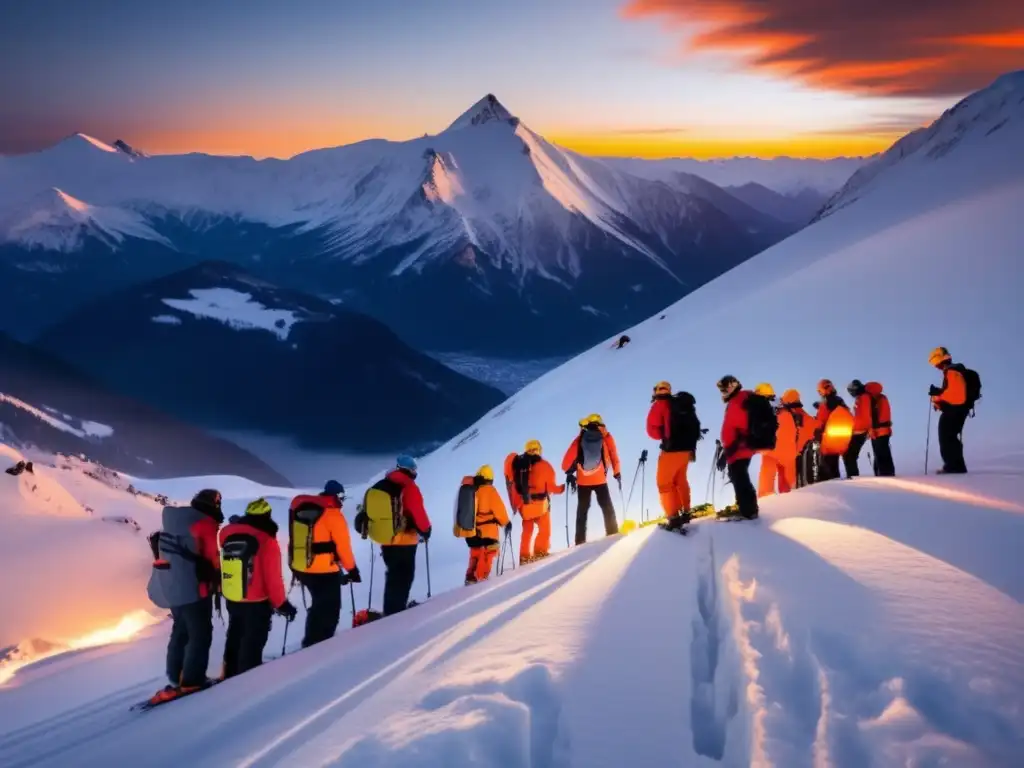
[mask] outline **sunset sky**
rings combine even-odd
[[[588,153],[648,156],[825,156],[874,153],[1003,72],[1024,67],[1024,3],[1007,0],[500,0],[92,0],[6,2],[0,14],[0,153],[38,150],[77,130],[111,142],[119,137],[151,153],[203,152],[287,157],[301,151],[377,137],[399,140],[439,131],[490,91],[534,130],[565,146]]]

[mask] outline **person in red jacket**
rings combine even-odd
[[[691,492],[687,474],[688,467],[695,458],[697,443],[701,438],[701,425],[695,410],[695,401],[689,393],[681,392],[673,396],[671,384],[666,381],[660,381],[655,385],[646,424],[647,433],[650,438],[659,441],[661,450],[659,455],[656,478],[661,505],[670,529],[689,523],[691,507]]]
[[[853,434],[848,448],[842,457],[847,477],[850,478],[859,476],[859,467],[858,462],[860,453],[867,441],[872,423],[871,414],[872,410],[871,397],[867,394],[864,383],[855,378],[847,387],[847,391],[854,400],[853,415],[854,419]]]
[[[188,507],[166,506],[162,513],[162,529],[148,537],[154,558],[153,567],[147,590],[150,598],[158,607],[170,610],[173,622],[166,655],[166,672],[170,684],[150,698],[151,703],[157,703],[196,691],[208,685],[207,671],[212,634],[213,595],[218,592],[220,581],[219,564],[218,529],[224,518],[221,508],[221,494],[213,489],[204,489],[197,493]]]
[[[396,468],[387,475],[387,479],[401,487],[401,503],[404,519],[403,529],[394,536],[390,545],[382,545],[380,549],[386,568],[386,572],[383,607],[385,616],[405,610],[408,606],[410,592],[414,581],[417,545],[420,537],[428,543],[432,530],[431,523],[426,511],[422,494],[415,481],[418,469],[415,459],[407,455],[398,456]]]
[[[294,620],[297,612],[294,606],[287,600],[281,566],[281,550],[277,540],[278,526],[271,516],[272,508],[264,498],[249,503],[243,517],[233,517],[220,533],[222,572],[222,592],[226,600],[229,617],[223,657],[223,675],[225,679],[245,672],[262,664],[263,651],[270,633],[272,615],[276,611],[290,621]]]
[[[722,453],[719,462],[719,469],[728,468],[728,473],[734,489],[736,504],[740,515],[748,519],[756,519],[759,513],[756,490],[749,476],[749,465],[756,452],[747,445],[748,417],[745,403],[752,393],[741,388],[741,384],[735,377],[727,375],[718,381],[717,385],[723,401],[727,404],[721,432]]]

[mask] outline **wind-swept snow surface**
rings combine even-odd
[[[109,765],[125,754],[147,754],[150,765],[511,766],[708,766],[1011,765],[1024,747],[1024,612],[1016,562],[1024,537],[1024,480],[1019,474],[938,480],[873,480],[827,484],[766,503],[762,520],[755,524],[698,523],[688,540],[648,528],[565,552],[490,582],[436,596],[431,602],[300,652],[290,635],[291,654],[206,692],[142,716],[125,710],[156,684],[150,679],[40,725],[8,733],[0,741],[0,761],[6,766]],[[92,652],[91,675],[115,674],[117,659]],[[154,637],[147,645],[154,675],[159,673],[162,649]],[[0,695],[15,703],[33,688]],[[124,660],[140,671],[141,657]],[[277,653],[279,633],[267,650]]]

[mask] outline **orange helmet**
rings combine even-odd
[[[818,382],[817,391],[820,396],[827,396],[836,392],[834,385],[829,379],[822,379]]]
[[[936,367],[951,361],[951,356],[947,348],[941,346],[935,348],[931,353],[929,357],[929,364]]]
[[[794,389],[789,389],[784,392],[781,398],[782,404],[794,404],[800,402],[800,395],[798,391]]]

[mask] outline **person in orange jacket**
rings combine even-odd
[[[775,455],[778,465],[778,493],[787,493],[797,486],[797,469],[798,459],[808,444],[812,442],[818,425],[814,417],[804,411],[799,392],[793,388],[784,392],[781,398],[781,405],[777,412],[778,424]]]
[[[959,474],[966,473],[967,469],[963,453],[962,432],[973,405],[968,398],[968,388],[963,365],[953,363],[951,355],[945,347],[938,347],[932,351],[928,362],[943,373],[942,387],[931,386],[929,392],[934,409],[940,411],[938,423],[938,438],[943,467],[939,470],[939,474]]]
[[[821,399],[813,404],[816,409],[816,420],[818,424],[818,430],[815,436],[815,440],[820,442],[828,425],[829,420],[836,409],[848,409],[843,399],[838,394],[832,382],[827,379],[821,379],[818,384],[817,391]],[[845,449],[840,453],[820,453],[818,482],[840,478],[840,458]]]
[[[587,520],[592,498],[595,494],[603,514],[606,536],[618,533],[616,513],[608,485],[609,470],[621,490],[621,466],[615,442],[598,414],[592,414],[579,421],[580,432],[568,448],[562,462],[562,469],[566,474],[568,488],[578,492],[578,503],[576,516],[575,537],[576,546],[585,543],[587,534]]]
[[[896,475],[890,445],[890,440],[892,433],[892,420],[890,404],[881,384],[877,382],[869,382],[865,387],[865,391],[870,400],[871,425],[869,433],[874,455],[873,469],[876,476],[890,477]]]
[[[478,470],[475,476],[463,477],[462,486],[470,486],[474,488],[475,514],[476,529],[474,535],[465,539],[469,549],[469,561],[465,578],[467,585],[487,580],[490,575],[494,560],[498,552],[501,531],[504,530],[507,535],[511,534],[512,524],[500,495],[494,487],[494,472],[490,466],[486,465]]]
[[[297,610],[287,599],[282,575],[280,547],[277,540],[278,526],[271,516],[271,505],[261,497],[247,505],[244,516],[232,518],[220,532],[223,590],[229,616],[223,659],[223,675],[226,679],[245,672],[262,664],[263,651],[269,636],[272,616],[275,611],[290,621],[296,618]]]
[[[757,451],[761,458],[758,486],[758,498],[773,495],[776,490],[776,479],[780,470],[778,458],[775,449]],[[774,406],[776,402],[776,394],[770,383],[761,383],[754,388],[754,393],[768,399]],[[776,407],[776,415],[778,412],[778,407]]]
[[[362,580],[353,555],[348,525],[342,510],[345,488],[336,479],[326,482],[323,492],[314,496],[300,495],[291,500],[290,519],[294,520],[300,508],[318,510],[318,516],[312,530],[311,562],[297,564],[291,555],[289,559],[294,576],[301,586],[309,591],[311,602],[306,617],[305,634],[301,646],[305,648],[333,637],[339,622],[342,604],[341,587],[349,582],[358,583]],[[289,538],[289,552],[295,551],[294,525],[290,525]],[[349,572],[342,575],[342,567]]]
[[[749,475],[749,466],[755,451],[748,446],[745,440],[745,436],[749,430],[746,401],[753,393],[742,389],[740,382],[733,376],[726,375],[716,383],[726,407],[720,438],[722,449],[718,465],[719,470],[728,468],[728,474],[734,489],[736,503],[739,515],[748,519],[755,519],[759,515],[757,494]]]
[[[853,432],[849,446],[842,457],[847,477],[854,477],[859,476],[859,456],[868,439],[872,421],[871,416],[871,397],[867,394],[864,383],[855,378],[847,387],[847,391],[854,401],[853,414],[854,419]]]
[[[656,477],[661,505],[670,529],[679,527],[690,522],[691,492],[687,475],[689,464],[695,460],[697,443],[702,437],[701,425],[696,413],[694,397],[683,391],[673,396],[671,384],[665,380],[655,385],[646,425],[648,436],[660,442],[660,451]]]
[[[550,551],[551,531],[550,496],[563,494],[566,486],[556,484],[555,471],[551,464],[542,458],[542,446],[538,440],[530,440],[525,445],[524,453],[517,455],[506,461],[506,481],[511,484],[515,496],[519,504],[518,510],[524,520],[520,548],[520,565],[547,557]],[[535,529],[538,533],[534,542]]]

